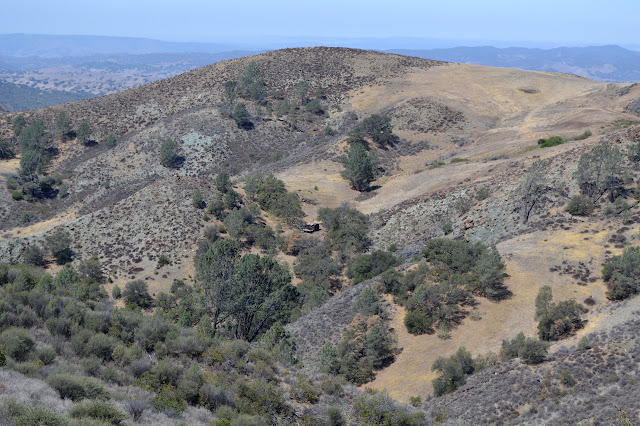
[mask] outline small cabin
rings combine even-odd
[[[312,233],[320,230],[320,228],[319,223],[306,223],[306,224],[303,228],[303,232],[308,233]]]

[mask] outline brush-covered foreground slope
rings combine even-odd
[[[412,336],[404,331],[401,306],[391,311],[401,350],[395,362],[377,375],[370,387],[390,389],[391,395],[403,400],[431,393],[431,364],[438,356],[451,355],[460,346],[467,346],[474,355],[498,350],[502,339],[514,337],[518,331],[535,334],[534,299],[540,285],[552,285],[556,300],[591,296],[603,307],[608,307],[599,273],[603,260],[622,249],[609,242],[619,233],[629,245],[637,230],[635,207],[624,231],[620,217],[570,218],[562,209],[577,188],[571,178],[580,155],[605,139],[623,144],[637,139],[636,115],[624,108],[640,97],[640,86],[605,84],[570,75],[444,63],[375,52],[334,48],[308,48],[283,50],[220,63],[109,96],[24,113],[28,121],[40,118],[51,124],[62,110],[76,123],[88,119],[99,142],[111,131],[119,138],[115,149],[64,142],[49,169],[60,174],[68,185],[69,197],[32,206],[12,200],[9,190],[0,192],[0,261],[19,261],[26,244],[61,226],[70,231],[79,259],[96,254],[118,284],[139,277],[151,281],[152,290],[166,289],[174,278],[192,274],[192,252],[206,222],[190,202],[194,189],[199,188],[208,202],[216,197],[212,182],[216,173],[224,169],[239,178],[253,171],[273,172],[304,199],[308,219],[313,220],[319,206],[335,207],[346,201],[371,217],[373,247],[383,249],[395,243],[407,258],[418,252],[427,239],[443,235],[443,221],[451,221],[453,237],[496,244],[506,261],[511,299],[498,303],[481,301],[481,321],[467,320],[444,341],[434,335]],[[252,60],[257,64],[273,107],[281,99],[296,100],[300,81],[307,81],[313,89],[322,86],[324,115],[301,112],[293,117],[245,100],[254,128],[243,130],[221,111],[225,82],[238,79]],[[395,145],[378,151],[384,173],[374,184],[375,190],[360,195],[340,176],[347,132],[370,114],[387,114],[399,139]],[[549,185],[560,188],[534,209],[529,223],[523,226],[517,190],[528,166],[536,159],[549,160]],[[177,140],[185,162],[179,169],[167,169],[160,164],[158,150],[165,139]],[[535,141],[552,136],[574,137],[589,129],[593,136],[542,150]],[[153,275],[154,262],[161,253],[178,260],[164,276]],[[16,172],[18,160],[0,162],[3,181]],[[0,115],[0,135],[11,138],[11,114]],[[29,208],[35,224],[19,224],[20,213]],[[588,314],[589,330],[597,329],[600,320],[595,311]],[[488,198],[477,202],[474,194],[483,186],[490,189]],[[470,209],[460,209],[461,200],[469,200]],[[323,341],[307,345],[319,350]],[[310,337],[314,328],[301,328]],[[327,324],[307,319],[308,324]]]

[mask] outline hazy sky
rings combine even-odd
[[[5,18],[0,29],[2,33],[79,34],[145,37],[174,41],[245,41],[267,36],[376,37],[413,37],[518,41],[547,41],[570,44],[640,44],[638,20],[640,13],[640,0],[529,0],[456,0],[397,0],[393,1],[363,0],[246,0],[242,1],[196,0],[21,0],[3,2],[2,11]]]

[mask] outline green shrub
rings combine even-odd
[[[567,140],[559,136],[553,136],[547,139],[540,139],[538,140],[538,144],[541,148],[545,148],[559,145],[565,143]]]
[[[105,139],[104,142],[106,148],[111,149],[115,147],[117,143],[117,141],[115,136],[113,133],[109,133]]]
[[[578,343],[577,348],[579,351],[583,351],[591,348],[591,346],[588,337],[585,335],[580,339]]]
[[[148,291],[148,286],[146,282],[142,280],[136,280],[127,283],[124,290],[123,295],[126,304],[128,305],[132,304],[138,306],[143,309],[150,309],[153,305],[153,300],[151,296]]]
[[[366,286],[356,298],[353,304],[352,309],[354,313],[359,313],[368,316],[378,315],[382,314],[382,309],[380,299],[376,291],[370,286]]]
[[[178,167],[180,163],[179,150],[178,144],[174,141],[169,139],[163,142],[159,150],[160,163],[165,167],[169,168],[173,168]]]
[[[156,268],[158,269],[164,267],[162,266],[170,265],[171,262],[168,256],[164,254],[161,254],[158,258]]]
[[[94,378],[79,376],[68,374],[55,374],[47,378],[47,383],[60,394],[60,397],[64,399],[70,399],[74,401],[78,401],[84,399],[99,399],[103,400],[109,398],[109,394],[103,386],[101,381]]]
[[[356,284],[379,275],[387,270],[400,264],[400,259],[397,258],[390,253],[381,251],[372,252],[374,253],[362,255],[353,260],[348,270],[348,276],[353,276],[353,284]]]
[[[357,210],[345,204],[335,209],[327,208],[321,208],[318,213],[318,217],[321,221],[323,226],[327,231],[331,248],[347,254],[363,252],[369,247],[370,243],[368,236],[369,221],[368,217]]]
[[[249,382],[243,381],[238,384],[238,389],[237,394],[239,399],[238,404],[241,412],[252,414],[267,414],[271,413],[282,414],[286,413],[286,407],[282,390],[275,384],[268,382],[261,378]]]
[[[475,363],[470,353],[462,346],[455,354],[448,358],[439,357],[432,366],[432,371],[438,371],[438,376],[433,382],[434,393],[437,397],[454,391],[456,388],[465,383],[467,376],[475,373]]]
[[[360,424],[373,425],[377,426],[396,425],[410,426],[423,424],[423,418],[424,414],[420,412],[416,413],[410,413],[400,406],[390,397],[386,391],[372,395],[366,395],[360,398],[354,403],[353,407],[355,415],[361,420]]]
[[[450,163],[454,164],[456,163],[467,162],[470,160],[466,158],[462,158],[456,157],[450,160]]]
[[[119,300],[122,296],[122,291],[120,287],[117,284],[113,286],[112,292],[112,296],[115,300]]]
[[[615,256],[603,267],[602,272],[603,280],[607,282],[608,289],[607,296],[610,300],[622,300],[627,298],[640,292],[640,247],[628,247],[623,250],[621,255]]]
[[[26,360],[35,345],[35,340],[32,334],[28,330],[13,327],[6,330],[0,334],[0,345],[3,346],[5,354],[17,361],[22,361]]]
[[[559,302],[557,305],[549,307],[542,315],[538,326],[538,332],[540,339],[548,341],[551,340],[558,340],[570,334],[584,326],[584,322],[580,316],[588,310],[585,307],[573,300]]]
[[[491,194],[490,189],[487,185],[483,187],[479,188],[475,195],[476,200],[478,201],[482,201],[488,198]]]
[[[340,407],[336,406],[331,406],[327,408],[328,426],[345,426],[348,424],[344,416]]]
[[[392,133],[393,129],[391,123],[391,117],[382,115],[374,114],[362,120],[360,124],[350,131],[347,138],[347,142],[350,144],[367,144],[369,139],[380,146],[393,145],[398,139],[398,137]]]
[[[126,415],[111,404],[107,402],[99,401],[87,401],[75,404],[74,404],[69,411],[70,417],[78,419],[92,419],[114,425],[117,425],[121,423],[126,419]]]
[[[13,192],[12,193],[12,197],[15,201],[19,201],[23,199],[24,198],[23,195],[22,191],[15,191]]]
[[[90,354],[98,357],[105,361],[111,360],[113,351],[116,345],[117,341],[116,339],[110,336],[106,335],[102,333],[98,333],[91,336],[91,337],[86,344],[86,348],[85,350],[87,354]]]
[[[308,403],[315,404],[319,400],[321,392],[314,386],[310,383],[306,381],[301,378],[298,379],[291,389],[291,396],[297,401],[303,403]]]
[[[538,364],[544,362],[548,351],[549,345],[548,343],[532,338],[527,338],[522,347],[519,353],[519,357],[527,364]]]
[[[6,404],[7,414],[11,420],[11,424],[18,426],[67,426],[69,423],[66,418],[52,409],[37,405],[29,406],[21,404],[14,400],[9,400]]]
[[[54,348],[50,346],[46,346],[38,349],[34,352],[37,359],[41,361],[44,365],[48,365],[52,364],[55,359],[57,354]]]
[[[592,136],[592,132],[589,130],[585,130],[582,134],[575,136],[571,139],[577,141],[586,139]]]
[[[537,364],[544,361],[549,347],[549,344],[534,338],[525,338],[524,333],[520,332],[512,341],[503,340],[502,345],[502,355],[507,358],[514,358],[518,357],[528,364]]]
[[[415,335],[420,335],[429,333],[433,333],[433,327],[432,329],[433,322],[432,318],[425,314],[421,312],[417,311],[408,311],[405,315],[404,324],[408,332]]]
[[[577,216],[588,216],[593,212],[595,208],[595,204],[591,198],[585,195],[579,194],[572,197],[566,207],[565,210],[572,215]]]
[[[157,391],[157,395],[150,400],[150,405],[158,411],[180,413],[186,409],[186,404],[177,389],[169,385],[164,385]]]
[[[567,369],[562,369],[558,374],[558,378],[560,382],[561,383],[566,386],[571,387],[575,385],[576,384],[576,380],[575,379],[571,373],[571,371]]]

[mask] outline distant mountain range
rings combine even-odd
[[[435,49],[415,49],[416,46],[432,47],[436,41],[429,39],[383,39],[305,38],[281,39],[265,37],[260,51],[256,44],[251,46],[238,43],[197,43],[169,42],[140,38],[92,36],[9,34],[0,35],[0,85],[0,103],[6,110],[16,111],[46,106],[68,101],[112,93],[169,77],[223,60],[247,56],[277,47],[321,44],[366,47],[404,55],[443,61],[567,73],[605,82],[640,82],[640,51],[629,50],[618,46],[568,47],[546,49],[522,47],[458,47]],[[453,40],[441,40],[439,46],[450,46]],[[390,49],[395,45],[406,49]]]
[[[387,52],[451,62],[466,63],[490,66],[516,68],[530,70],[560,72],[578,75],[598,81],[609,82],[640,82],[640,52],[630,50],[614,45],[605,46],[577,47],[564,47],[548,49],[540,49],[516,47],[505,48],[487,47],[459,47],[443,49],[418,50],[412,49],[394,49]]]
[[[190,52],[201,53],[216,53],[238,49],[239,44],[168,42],[144,38],[74,35],[11,34],[0,34],[0,56],[30,57],[28,56],[52,57],[83,56],[101,54],[107,55],[118,54],[178,53]]]

